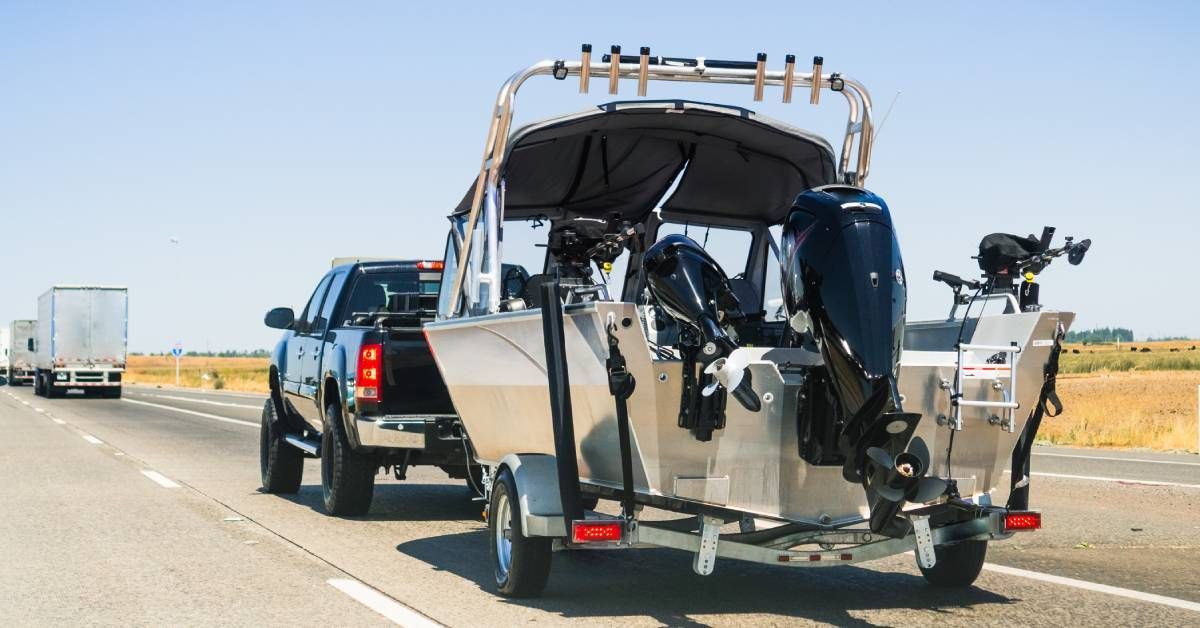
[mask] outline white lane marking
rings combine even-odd
[[[1200,603],[1118,587],[1036,572],[989,563],[985,563],[982,569],[1007,575],[1020,577],[1117,596],[1193,611],[1200,612]]]
[[[140,472],[146,477],[153,481],[157,484],[165,488],[178,488],[181,486],[160,473],[148,469],[144,469]]]
[[[21,400],[21,403],[26,406],[29,406],[30,404],[29,402],[25,400]]]
[[[408,628],[427,628],[440,627],[440,624],[403,605],[378,591],[356,580],[339,578],[327,579],[327,583],[396,624]]]
[[[34,407],[34,410],[38,413],[43,413],[45,412],[44,409],[38,407]]]
[[[254,428],[259,428],[260,424],[256,422],[251,422],[180,408],[172,406],[141,401],[134,400],[123,397],[121,401],[142,405],[164,409],[214,420]]]
[[[265,400],[267,396],[265,392],[260,394],[232,392],[221,390],[195,389],[167,387],[163,388],[149,387],[134,384],[130,386],[130,390],[135,390],[139,394],[150,394],[146,391],[178,392],[188,394],[236,397],[250,399],[261,400]]]
[[[66,423],[65,421],[58,418],[52,417],[52,421],[60,425],[65,425]]]
[[[1190,462],[1167,460],[1160,460],[1133,458],[1117,457],[1095,456],[1041,452],[1034,452],[1033,455],[1038,456],[1044,456],[1066,458],[1098,460],[1140,463],[1181,465],[1188,466],[1195,466],[1200,467],[1200,462]]]
[[[1187,488],[1200,488],[1200,484],[1194,484],[1152,480],[1079,475],[1054,473],[1046,472],[1031,472],[1032,476],[1050,477],[1104,482],[1127,484],[1136,484],[1156,486],[1178,487]],[[1003,473],[1011,473],[1006,468]]]
[[[259,410],[263,407],[260,405],[253,405],[230,403],[206,400],[192,397],[188,397],[167,395],[157,395],[139,394],[138,396],[180,401],[213,405],[218,406],[240,408]]]
[[[83,439],[88,442],[94,445],[103,444],[103,441],[87,433],[81,433],[80,434]]]

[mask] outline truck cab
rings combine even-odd
[[[263,411],[261,462],[264,487],[268,492],[289,493],[298,490],[305,457],[320,458],[325,509],[334,515],[362,515],[370,509],[375,477],[381,467],[403,480],[410,465],[433,465],[481,489],[478,467],[473,465],[469,445],[424,336],[422,325],[434,319],[441,279],[442,261],[356,260],[339,263],[319,280],[299,315],[290,308],[276,308],[267,313],[265,324],[284,331],[270,359],[270,397]]]

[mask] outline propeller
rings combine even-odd
[[[924,476],[929,467],[930,455],[928,447],[923,438],[915,437],[910,442],[906,451],[894,457],[885,449],[878,447],[869,447],[866,455],[877,467],[877,471],[871,475],[871,489],[879,496],[888,501],[895,502],[907,501],[921,503],[932,501],[944,493],[948,483],[940,478]]]
[[[749,411],[756,412],[761,409],[761,402],[758,396],[752,389],[750,373],[748,369],[751,358],[749,350],[745,348],[738,348],[731,352],[729,356],[716,359],[704,368],[704,373],[713,376],[712,381],[701,390],[701,394],[706,397],[711,396],[720,386],[732,392],[733,396]]]

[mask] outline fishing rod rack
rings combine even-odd
[[[767,87],[781,87],[783,103],[791,103],[796,89],[807,90],[810,104],[819,105],[822,89],[842,94],[848,104],[848,115],[838,166],[838,179],[847,184],[864,186],[869,170],[874,134],[871,97],[862,84],[839,73],[824,73],[823,57],[814,57],[811,72],[797,71],[795,54],[786,54],[783,69],[768,69],[768,54],[759,52],[754,61],[719,60],[715,59],[653,56],[649,47],[640,47],[638,55],[622,55],[620,45],[611,46],[610,51],[595,61],[591,44],[582,44],[580,60],[544,60],[513,74],[501,87],[493,111],[464,233],[452,229],[458,266],[449,299],[456,316],[463,313],[463,287],[476,228],[486,203],[497,209],[489,215],[488,221],[502,221],[503,203],[502,175],[515,108],[516,95],[525,82],[535,76],[549,75],[562,82],[573,76],[578,77],[580,94],[589,94],[592,78],[607,79],[609,95],[619,95],[621,79],[636,81],[638,97],[647,97],[650,81],[744,85],[753,86],[753,101],[762,101]],[[478,278],[484,283],[498,283],[498,272],[485,272]],[[492,261],[499,252],[495,243],[487,242]]]

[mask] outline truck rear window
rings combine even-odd
[[[434,312],[441,279],[423,279],[422,276],[430,273],[406,272],[392,272],[390,273],[369,273],[361,274],[356,281],[346,309],[347,319],[351,319],[357,315],[384,313],[417,313],[421,311]]]

